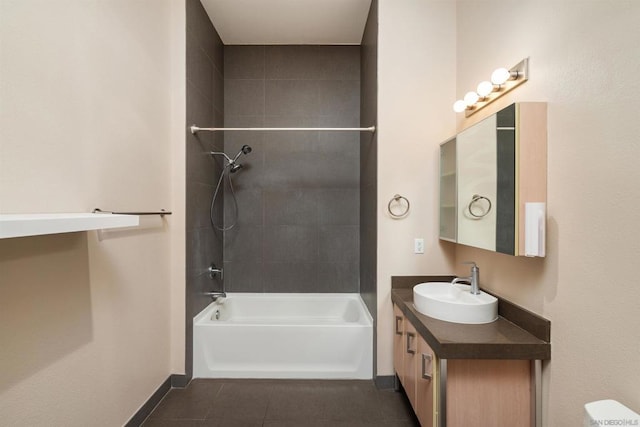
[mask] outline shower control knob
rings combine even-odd
[[[210,279],[213,279],[219,276],[222,281],[223,278],[223,269],[221,268],[217,268],[215,264],[213,263],[208,267],[208,271]]]

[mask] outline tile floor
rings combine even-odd
[[[419,426],[404,393],[377,389],[372,381],[320,380],[237,380],[195,379],[184,389],[173,389],[168,393],[143,424],[144,427],[202,427],[219,426],[223,427],[248,426],[282,427],[361,426],[400,426],[404,427]]]

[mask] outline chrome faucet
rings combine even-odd
[[[214,291],[212,292],[203,292],[203,295],[208,296],[210,296],[214,302],[220,298],[226,298],[226,293],[224,292],[220,292]]]
[[[479,285],[479,267],[473,262],[463,262],[463,264],[468,264],[472,265],[471,270],[471,275],[467,277],[461,277],[453,279],[451,283],[452,285],[461,282],[467,282],[471,285],[470,293],[476,295],[480,294]]]
[[[214,302],[220,298],[226,298],[226,294],[224,290],[224,275],[223,268],[217,268],[213,262],[208,268],[209,279],[213,279],[219,276],[222,283],[222,292],[215,291],[211,292],[204,292],[203,294],[211,297]]]

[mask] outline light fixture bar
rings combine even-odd
[[[470,106],[468,100],[470,92],[465,95],[466,108],[463,109],[462,103],[458,100],[453,109],[457,112],[465,111],[465,117],[469,117],[479,111],[483,108],[512,90],[527,81],[529,77],[529,58],[527,57],[508,70],[509,75],[506,81],[500,84],[494,84],[493,90],[484,97],[480,96]],[[502,69],[503,73],[507,70]],[[500,69],[493,73],[497,73]]]

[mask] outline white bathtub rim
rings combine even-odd
[[[227,299],[250,297],[254,297],[268,299],[284,298],[299,299],[314,299],[325,298],[323,299],[340,298],[357,300],[365,317],[365,322],[341,323],[339,327],[352,327],[373,326],[373,319],[364,301],[359,293],[261,293],[227,292]],[[208,305],[199,313],[193,319],[193,324],[199,323],[202,324],[204,319],[210,316],[215,308],[220,304],[214,301]],[[236,323],[225,321],[219,321],[226,326],[242,325],[242,323]],[[211,325],[215,322],[206,322],[207,325]],[[312,326],[307,324],[302,326]],[[331,325],[322,325],[326,327]]]

